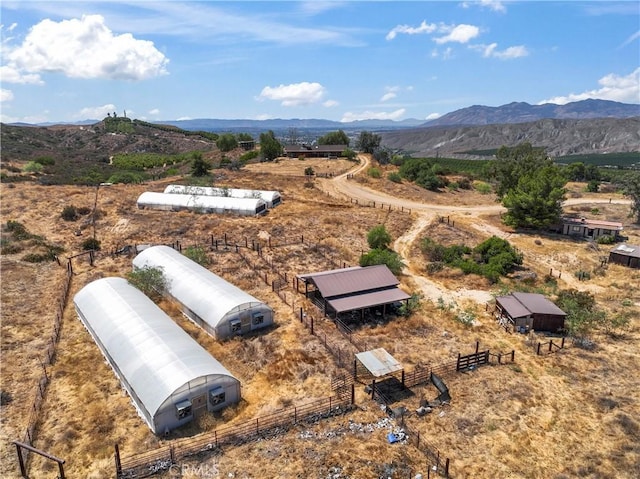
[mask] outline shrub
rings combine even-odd
[[[205,249],[201,246],[191,246],[186,248],[183,252],[184,256],[201,265],[202,266],[207,266],[210,262],[209,257],[208,257]]]
[[[473,185],[476,190],[477,191],[482,194],[488,194],[492,193],[492,188],[490,184],[480,181],[475,181]]]
[[[44,156],[36,158],[33,161],[40,164],[44,166],[50,166],[55,164],[55,160],[51,157],[47,156]]]
[[[24,240],[32,238],[34,236],[29,233],[24,225],[16,221],[12,220],[8,220],[6,224],[6,230],[12,233],[12,237],[16,240]]]
[[[372,177],[373,178],[381,178],[381,174],[382,176],[380,169],[375,167],[371,167],[373,168],[369,168],[367,172],[368,176]]]
[[[166,290],[167,285],[167,281],[162,268],[158,268],[146,266],[142,268],[136,268],[127,274],[127,281],[131,284],[153,299],[158,299],[163,295]]]
[[[469,190],[472,188],[472,184],[470,179],[466,177],[465,177],[458,179],[458,186],[460,189]]]
[[[23,171],[25,172],[32,173],[38,173],[42,171],[43,167],[43,165],[34,161],[30,161],[23,167]]]
[[[98,240],[94,238],[88,238],[82,242],[81,246],[84,251],[88,251],[92,250],[97,251],[101,249],[101,242]]]
[[[397,172],[392,172],[388,174],[388,179],[393,182],[396,183],[400,183],[402,182],[402,178],[400,174]]]
[[[371,249],[388,249],[390,243],[392,239],[390,235],[386,229],[384,225],[377,225],[370,230],[367,235],[367,240],[368,244]]]
[[[597,238],[596,241],[599,244],[612,244],[616,242],[615,236],[611,235],[604,235]]]
[[[305,176],[311,176],[315,175],[315,172],[313,168],[311,167],[306,167],[304,171]]]
[[[136,184],[142,183],[144,180],[144,175],[128,171],[123,172],[119,172],[115,173],[109,177],[108,181],[109,183]]]
[[[78,217],[78,213],[76,208],[72,205],[69,205],[64,207],[62,212],[61,215],[62,219],[66,221],[76,221]]]
[[[362,255],[359,262],[360,266],[367,266],[385,264],[391,271],[395,275],[400,275],[404,266],[400,257],[396,252],[390,250],[372,249],[366,254]]]

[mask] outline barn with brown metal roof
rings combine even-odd
[[[515,292],[509,295],[496,297],[496,307],[495,314],[501,325],[506,327],[511,326],[517,331],[525,332],[530,330],[556,332],[563,330],[566,313],[557,306],[542,294]]]
[[[408,300],[411,296],[398,287],[399,281],[385,264],[365,267],[352,267],[307,274],[298,275],[296,284],[299,291],[301,281],[304,285],[304,294],[309,298],[321,309],[324,314],[336,318],[340,313],[359,312],[362,319],[367,310],[374,309],[384,315],[392,304]]]

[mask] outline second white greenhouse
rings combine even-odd
[[[167,293],[181,305],[183,313],[216,339],[224,339],[264,328],[274,323],[274,311],[266,304],[168,246],[158,245],[145,249],[134,258],[133,263],[134,268],[162,268],[167,284]]]

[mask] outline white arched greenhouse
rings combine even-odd
[[[111,277],[97,280],[83,287],[74,297],[74,303],[78,316],[91,335],[131,398],[138,412],[155,434],[162,434],[180,426],[208,411],[216,411],[239,401],[241,396],[241,387],[239,381],[144,294],[122,278]]]
[[[267,208],[272,208],[281,203],[281,194],[277,191],[230,188],[210,187],[186,185],[178,185],[172,184],[165,188],[164,193],[171,194],[192,194],[208,196],[243,198],[259,198],[265,201]]]
[[[180,304],[185,315],[218,340],[267,327],[274,323],[274,312],[269,306],[168,246],[159,245],[145,249],[134,258],[133,263],[134,268],[162,268],[167,284],[167,293]]]
[[[189,194],[172,194],[153,192],[144,192],[138,198],[137,203],[138,209],[156,209],[168,211],[176,211],[187,210],[205,213],[235,214],[243,216],[253,216],[265,214],[267,210],[267,206],[265,201],[259,198],[237,198],[218,196],[197,195]]]

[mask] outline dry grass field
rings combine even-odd
[[[477,343],[496,352],[515,351],[515,364],[485,367],[445,378],[453,400],[424,418],[414,414],[422,396],[433,400],[438,394],[433,385],[414,389],[414,395],[399,403],[409,408],[406,424],[450,458],[453,478],[640,478],[640,271],[611,265],[588,281],[577,281],[576,270],[595,271],[609,247],[596,251],[582,243],[551,235],[531,235],[509,230],[501,224],[494,197],[473,192],[431,193],[409,185],[368,178],[364,172],[345,182],[354,185],[351,189],[335,189],[336,179],[305,180],[303,170],[310,165],[317,172],[338,175],[354,164],[322,160],[283,160],[277,163],[251,165],[238,172],[226,172],[214,182],[219,185],[281,190],[284,202],[265,216],[252,218],[136,210],[136,197],[145,190],[161,191],[169,180],[141,185],[115,185],[98,189],[95,235],[103,247],[92,267],[85,259],[73,260],[74,274],[54,364],[46,369],[51,379],[39,418],[34,445],[66,460],[67,477],[114,478],[113,444],[118,443],[123,457],[231,424],[240,424],[273,411],[331,395],[330,377],[341,372],[319,338],[310,334],[297,319],[298,306],[315,313],[302,297],[287,289],[295,307],[285,304],[231,248],[209,252],[210,269],[275,308],[277,326],[259,335],[219,343],[181,316],[175,304],[165,300],[159,305],[242,382],[243,401],[215,416],[207,416],[164,439],[154,436],[142,422],[99,350],[76,316],[70,298],[87,283],[102,276],[124,276],[131,268],[131,257],[107,254],[125,245],[164,243],[209,244],[212,237],[240,243],[305,237],[305,243],[264,249],[264,256],[288,276],[355,264],[367,245],[366,234],[374,225],[385,224],[408,265],[400,279],[403,290],[424,294],[420,309],[410,317],[364,324],[353,333],[369,347],[384,347],[409,370],[419,364],[441,364],[473,351]],[[88,214],[73,223],[59,217],[64,206],[93,207],[97,189],[77,186],[47,187],[19,183],[14,186],[0,184],[2,224],[12,219],[25,225],[27,230],[65,248],[60,267],[56,262],[33,265],[20,260],[22,253],[2,256],[2,390],[10,393],[11,401],[2,405],[1,477],[20,477],[12,440],[22,439],[41,372],[41,351],[52,332],[56,302],[65,277],[66,258],[81,251],[81,243],[95,233]],[[403,478],[427,471],[427,458],[409,443],[388,444],[386,433],[397,425],[357,386],[355,412],[307,426],[299,425],[279,436],[233,448],[184,463],[159,477]],[[570,346],[549,356],[537,356],[527,337],[502,331],[471,291],[482,291],[489,296],[522,285],[514,278],[493,286],[483,279],[446,270],[428,276],[418,243],[425,235],[449,244],[463,242],[472,246],[494,234],[507,238],[524,253],[524,268],[537,274],[532,286],[552,294],[560,289],[577,288],[592,292],[603,310],[634,314],[630,328],[616,339],[597,332],[593,351]],[[579,214],[623,221],[630,243],[640,244],[640,229],[627,221],[628,204],[602,203],[603,195],[586,196],[578,184],[570,185],[571,197],[594,201],[566,207]],[[415,203],[434,205],[409,212],[357,206],[344,199],[365,190]],[[31,458],[30,477],[55,477],[57,469],[52,462]],[[474,314],[475,326],[466,326],[455,319],[462,310]],[[329,321],[318,319],[320,328],[340,341],[340,335]],[[544,280],[551,269],[556,275],[555,284]],[[442,215],[451,217],[449,224],[436,221]]]

